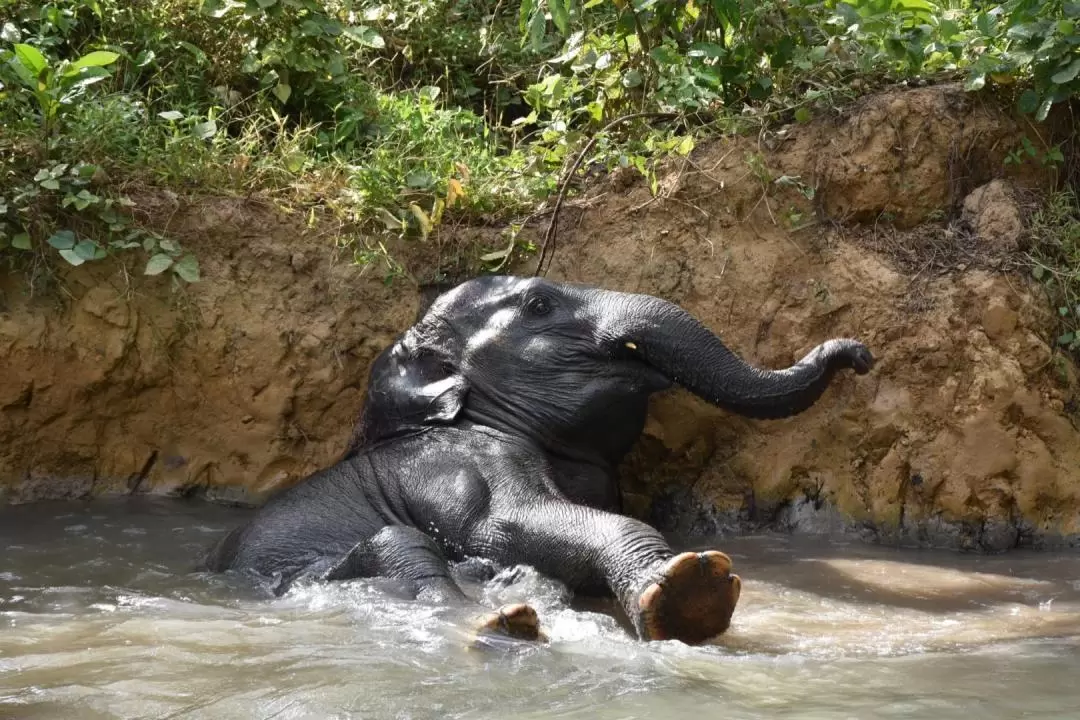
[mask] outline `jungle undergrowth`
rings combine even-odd
[[[259,194],[294,212],[328,211],[356,228],[349,240],[355,261],[379,268],[388,282],[406,272],[387,249],[391,241],[432,242],[447,226],[481,222],[510,228],[494,247],[473,247],[466,263],[477,271],[501,270],[512,257],[538,251],[517,237],[521,224],[595,172],[630,167],[657,193],[656,164],[673,155],[687,156],[701,137],[813,120],[885,84],[962,79],[972,92],[992,86],[1038,123],[1080,89],[1080,2],[929,0],[689,0],[180,0],[133,4],[114,0],[6,0],[0,26],[0,260],[26,267],[28,261],[80,264],[122,254],[140,254],[144,273],[168,276],[177,287],[200,279],[198,260],[175,240],[149,230],[134,219],[131,199],[149,192]],[[1067,277],[1079,258],[1065,250],[1053,253],[1053,277]],[[787,208],[784,223],[798,227],[802,216]]]

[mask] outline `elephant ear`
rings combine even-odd
[[[360,421],[353,435],[347,454],[351,454],[369,444],[422,426],[453,423],[464,406],[468,390],[468,382],[441,354],[423,346],[416,346],[402,339],[382,352],[372,365],[366,399]]]

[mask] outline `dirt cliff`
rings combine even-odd
[[[720,412],[678,390],[656,398],[645,435],[623,469],[627,509],[670,530],[695,534],[762,525],[802,531],[847,530],[884,540],[987,549],[1074,542],[1080,535],[1080,434],[1069,416],[1075,408],[1076,369],[1050,347],[1054,322],[1038,289],[1011,268],[1024,243],[1025,198],[1054,182],[1053,168],[1004,163],[1029,127],[991,103],[948,86],[875,95],[838,116],[754,137],[715,140],[664,170],[655,198],[644,183],[619,173],[595,183],[563,213],[550,277],[663,296],[688,308],[750,362],[783,367],[829,336],[854,336],[869,344],[880,360],[872,375],[840,378],[812,410],[787,421],[754,422]],[[178,237],[199,254],[205,281],[177,294],[159,280],[129,277],[116,264],[68,271],[56,291],[28,298],[18,276],[0,283],[0,499],[11,501],[112,492],[165,492],[253,502],[331,460],[342,450],[361,402],[369,361],[416,316],[420,293],[400,280],[387,287],[377,270],[348,264],[333,249],[334,222],[315,224],[252,200],[140,198],[146,221]],[[432,263],[431,247],[405,246],[395,251],[406,264]],[[463,228],[452,241],[502,243],[489,228]],[[528,273],[534,261],[524,260],[513,270]]]

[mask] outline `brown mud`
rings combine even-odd
[[[550,277],[658,295],[685,306],[749,361],[773,367],[788,365],[826,337],[854,336],[869,344],[880,360],[870,376],[839,378],[815,407],[797,418],[759,423],[723,413],[678,390],[655,398],[645,435],[622,470],[627,510],[668,530],[691,535],[764,527],[810,532],[848,531],[879,540],[987,550],[1077,543],[1080,538],[1080,434],[1070,417],[1077,404],[1075,367],[1051,348],[1055,321],[1037,287],[1015,270],[1025,241],[1025,202],[1055,182],[1052,169],[1003,162],[1031,126],[982,98],[944,86],[870,96],[841,115],[754,138],[721,139],[668,166],[653,198],[644,182],[618,175],[595,182],[563,212]],[[329,220],[315,225],[263,202],[230,198],[180,199],[167,193],[138,199],[143,220],[179,238],[201,258],[204,281],[177,294],[162,280],[127,275],[117,263],[65,271],[56,290],[29,297],[18,275],[0,280],[0,502],[121,492],[199,495],[222,501],[255,502],[331,461],[343,450],[362,400],[368,365],[380,349],[413,321],[423,294],[404,279],[387,286],[378,268],[354,266],[333,249],[340,227]],[[418,277],[437,265],[432,245],[416,242],[393,251]],[[504,243],[490,228],[459,228],[447,244]],[[524,259],[513,270],[530,273],[534,259]]]

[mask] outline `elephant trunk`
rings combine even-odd
[[[782,370],[764,370],[749,365],[727,348],[720,339],[689,314],[674,304],[651,296],[611,292],[614,297],[603,299],[600,325],[604,340],[611,344],[616,357],[637,358],[696,395],[717,406],[744,416],[761,419],[782,418],[797,414],[811,407],[822,394],[837,370],[850,368],[862,375],[873,366],[873,356],[863,344],[849,339],[834,339],[820,344],[793,366]]]

